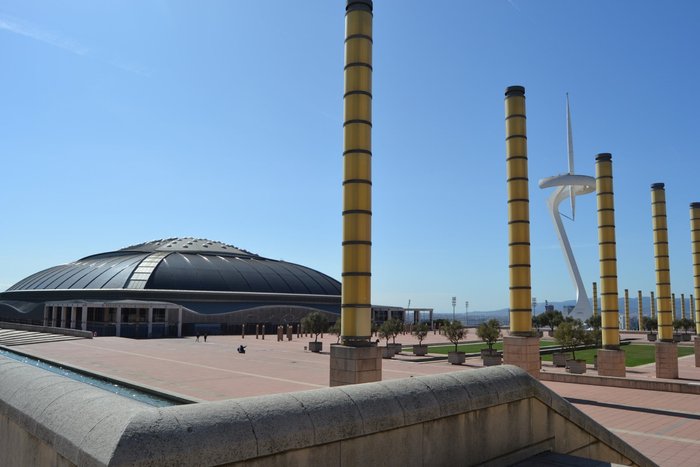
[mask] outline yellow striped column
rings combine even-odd
[[[643,302],[642,291],[638,289],[638,330],[641,331],[643,330],[642,326],[643,310]]]
[[[700,318],[697,313],[700,313],[700,312],[696,312],[696,308],[693,294],[690,294],[689,299],[689,313],[692,320],[693,316],[696,324],[696,334],[700,334],[700,320],[697,318]]]
[[[690,306],[691,316],[694,315],[696,330],[696,334],[700,335],[700,202],[694,202],[690,204],[691,251],[692,253],[692,260],[694,279],[694,291],[695,301],[692,293],[690,296]],[[694,340],[695,352],[695,366],[700,368],[700,337],[696,336]]]
[[[521,86],[509,86],[505,92],[506,168],[507,176],[510,286],[510,335],[504,341],[504,362],[519,366],[535,376],[539,373],[539,340],[532,331],[531,282],[530,248],[529,191],[526,122],[525,89]]]
[[[682,292],[680,301],[681,307],[681,319],[686,319],[686,313],[685,296]]]
[[[665,189],[663,183],[656,183],[651,186],[652,200],[652,210],[656,281],[657,308],[659,332],[659,339],[663,341],[672,342],[673,338],[671,294],[670,269],[666,207]]]
[[[678,378],[677,346],[673,341],[673,337],[670,270],[665,188],[663,183],[653,183],[651,187],[653,233],[656,279],[657,312],[658,318],[658,333],[659,341],[656,345],[656,376],[660,378]]]
[[[373,0],[347,0],[345,20],[345,38],[343,150],[343,218],[341,316],[341,333],[342,345],[331,345],[330,386],[361,383],[381,380],[381,352],[371,341],[371,223],[372,216],[371,193],[372,186],[371,173],[372,148],[371,144],[372,110],[372,48]]]
[[[344,149],[343,153],[344,167],[343,192],[343,260],[342,264],[341,325],[342,342],[346,345],[362,345],[371,338],[371,220],[372,216],[371,195],[372,183],[371,179],[372,75],[372,1],[348,0],[346,10],[344,119]]]
[[[597,316],[598,314],[598,297],[597,286],[597,282],[593,282],[592,287],[592,291],[593,311],[593,316]]]
[[[598,227],[601,285],[601,319],[603,347],[609,349],[619,349],[619,320],[616,253],[614,203],[612,167],[611,153],[603,153],[596,156],[596,184],[598,215]]]
[[[612,162],[612,156],[608,153],[601,153],[596,156],[596,184],[598,223],[599,253],[601,288],[601,320],[603,349],[598,351],[598,374],[604,376],[625,376],[625,363],[624,352],[620,351],[618,294],[614,202]]]
[[[624,299],[625,315],[624,320],[625,318],[625,330],[630,330],[630,311],[629,290],[625,288],[624,293]]]
[[[656,306],[655,293],[652,291],[650,291],[650,311],[651,317],[652,319],[656,318]]]
[[[675,293],[673,293],[671,294],[672,314],[672,318],[673,320],[677,320],[678,318],[677,310],[677,306],[676,302]]]
[[[512,86],[506,89],[505,108],[507,180],[508,204],[510,289],[510,335],[531,335],[532,328],[531,315],[530,237],[529,218],[529,189],[526,126],[525,101],[525,89],[521,86]]]

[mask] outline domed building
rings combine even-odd
[[[255,325],[267,326],[269,332],[279,324],[294,324],[311,311],[318,311],[328,314],[329,320],[334,321],[339,317],[341,285],[337,280],[308,267],[283,261],[268,259],[224,243],[192,238],[172,238],[143,243],[111,252],[97,254],[38,272],[18,282],[0,295],[0,319],[95,331],[99,335],[112,335],[128,337],[151,337],[174,336],[202,331],[213,333],[239,333],[244,324],[248,333],[255,332]]]

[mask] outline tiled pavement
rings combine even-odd
[[[324,387],[328,384],[329,370],[328,351],[335,338],[330,336],[324,338],[324,354],[315,354],[305,350],[309,337],[278,342],[275,336],[267,336],[265,340],[249,336],[209,336],[207,343],[195,342],[195,338],[143,340],[124,339],[111,337],[53,342],[17,346],[13,349],[58,362],[202,400],[217,400],[263,394],[295,391]],[[695,395],[550,382],[544,382],[548,387],[574,402],[576,406],[661,465],[700,465],[700,396]],[[417,362],[408,357],[383,361],[383,378],[391,379],[448,372],[482,367],[479,359],[468,359],[464,367],[449,365],[444,360]],[[681,377],[690,383],[700,383],[700,369],[694,367],[694,360],[691,356],[680,359]],[[646,367],[637,367],[631,377],[653,377],[653,365]],[[415,343],[411,336],[401,336],[397,339],[405,345]],[[444,342],[444,338],[430,334],[426,342]],[[247,346],[245,354],[238,354],[235,350],[241,343]],[[545,364],[544,371],[555,371]]]

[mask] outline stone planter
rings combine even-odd
[[[674,333],[673,336],[673,342],[680,342],[681,340],[681,334],[679,333]]]
[[[691,335],[688,333],[685,333],[681,334],[681,340],[684,341],[689,342],[691,339]]]
[[[558,352],[552,354],[553,358],[553,363],[555,367],[566,367],[567,365],[567,361],[571,358],[571,354],[569,353]]]
[[[381,348],[382,352],[382,358],[385,359],[390,359],[394,357],[395,353],[393,348],[389,347],[383,347]]]
[[[428,346],[426,345],[413,345],[413,354],[417,356],[423,356],[427,355],[428,350]]]
[[[571,359],[566,361],[567,367],[567,371],[574,374],[582,374],[586,373],[586,360],[578,359],[575,360]]]
[[[655,333],[650,333],[652,332],[648,333],[647,332],[647,337],[648,341],[656,341],[657,337],[657,334]]]
[[[323,342],[319,342],[313,341],[311,343],[310,341],[308,347],[311,352],[315,352],[318,353],[322,351]]]
[[[500,354],[496,353],[495,354],[487,355],[482,355],[483,365],[487,367],[490,366],[501,365],[502,363],[502,358]]]
[[[537,330],[537,336],[540,338],[542,338],[544,334],[542,330]]]
[[[550,330],[548,331],[547,332],[548,336],[550,337],[554,337],[554,331]]]
[[[497,350],[481,349],[480,351],[480,355],[482,359],[487,356],[494,356],[499,355],[499,352]]]
[[[389,343],[391,344],[387,344],[387,347],[393,350],[393,351],[395,355],[401,352],[403,346],[399,343]]]
[[[461,352],[457,351],[459,352],[448,352],[448,362],[451,364],[456,365],[460,365],[464,363],[465,361],[465,352]]]

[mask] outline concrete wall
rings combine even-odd
[[[565,373],[541,372],[538,378],[542,381],[549,381],[611,387],[634,389],[653,391],[659,391],[700,395],[700,385],[688,384],[688,382],[663,381],[652,379],[637,379],[617,377],[598,376],[590,374],[584,375]],[[696,351],[696,356],[700,354]]]
[[[91,331],[84,331],[77,329],[64,328],[60,327],[41,326],[7,322],[0,321],[0,328],[5,329],[9,329],[48,333],[58,334],[92,339],[93,335]]]
[[[157,409],[0,357],[0,465],[234,465],[267,466],[306,465],[441,465],[508,464],[547,450],[625,464],[653,465],[653,463],[518,368],[510,366],[432,376]]]

